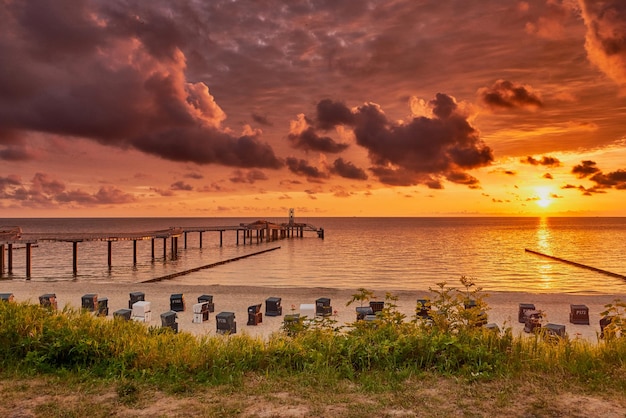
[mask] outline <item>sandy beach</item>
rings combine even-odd
[[[360,304],[345,305],[357,291],[354,289],[314,288],[288,288],[212,285],[189,285],[172,282],[144,283],[113,283],[17,281],[2,281],[0,285],[0,293],[12,293],[16,302],[39,303],[39,295],[55,293],[59,309],[65,306],[81,308],[83,294],[96,294],[100,298],[107,297],[109,310],[108,319],[112,318],[115,311],[128,308],[130,292],[143,292],[151,305],[152,319],[147,325],[161,326],[161,314],[170,310],[170,299],[173,294],[183,294],[185,302],[185,311],[177,312],[179,330],[199,335],[216,335],[216,315],[220,312],[234,312],[237,325],[237,334],[265,337],[280,330],[285,314],[300,313],[300,304],[314,304],[318,298],[329,298],[334,313],[333,318],[340,324],[347,324],[356,321],[355,308]],[[501,328],[511,326],[515,334],[530,335],[523,332],[523,325],[517,321],[520,303],[531,303],[545,314],[543,324],[550,323],[565,325],[569,338],[583,338],[592,342],[598,342],[600,313],[605,310],[604,306],[618,298],[626,301],[626,295],[593,295],[539,294],[520,292],[487,292],[486,301],[489,307],[488,322],[497,324]],[[432,296],[429,291],[392,291],[397,298],[398,310],[407,316],[407,321],[413,317],[417,299]],[[192,307],[200,295],[212,295],[215,311],[209,314],[209,320],[194,324]],[[586,305],[589,310],[590,325],[577,325],[569,322],[570,304]],[[281,298],[283,316],[265,316],[265,300],[271,297]],[[248,325],[248,306],[261,304],[262,322],[257,325]],[[384,292],[375,292],[378,300],[384,300]]]

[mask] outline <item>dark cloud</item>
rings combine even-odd
[[[589,179],[595,183],[597,188],[614,188],[620,190],[626,190],[626,170],[618,170],[605,174],[600,172],[595,174]]]
[[[329,99],[323,99],[317,105],[317,128],[324,130],[329,130],[338,125],[354,125],[354,114],[342,103],[333,101]]]
[[[454,97],[439,93],[429,104],[433,114],[432,118],[416,117],[406,122],[396,122],[389,120],[378,105],[369,103],[351,111],[345,104],[325,100],[318,104],[318,120],[320,111],[324,116],[322,126],[326,129],[330,129],[339,124],[348,126],[353,128],[357,144],[367,149],[373,166],[369,169],[384,183],[394,185],[408,185],[423,184],[431,188],[442,188],[441,178],[455,179],[474,188],[478,181],[469,175],[459,175],[466,170],[489,165],[493,160],[492,150],[480,140],[478,131],[468,122],[468,115],[460,111]]]
[[[334,197],[345,198],[349,197],[354,193],[352,193],[348,191],[344,188],[340,186],[338,186],[330,189]]]
[[[295,148],[306,150],[310,150],[331,153],[339,153],[348,148],[348,144],[338,143],[333,139],[327,136],[319,136],[313,127],[309,127],[302,131],[297,133],[289,133],[288,138],[292,143]]]
[[[169,189],[163,190],[165,189],[156,188],[152,188],[149,190],[151,190],[160,195],[160,196],[167,197],[175,196],[175,194],[173,190]]]
[[[35,153],[25,147],[17,146],[9,147],[0,150],[0,160],[11,161],[26,161],[35,159]]]
[[[256,181],[267,180],[268,178],[265,173],[260,170],[251,170],[245,171],[239,170],[235,170],[232,176],[229,180],[234,183],[243,183],[252,184],[256,182]]]
[[[44,173],[36,173],[29,184],[23,183],[19,177],[13,175],[4,178],[0,178],[0,196],[5,200],[11,200],[20,201],[23,207],[30,207],[51,208],[61,204],[73,203],[84,206],[131,203],[136,201],[135,197],[116,188],[111,186],[102,187],[95,193],[91,193],[79,189],[73,190],[66,190],[66,185],[62,182],[55,179]]]
[[[251,115],[253,120],[259,124],[266,126],[273,126],[273,122],[272,124],[266,116],[261,115],[254,113]]]
[[[170,185],[170,189],[176,191],[191,191],[193,190],[193,186],[182,181],[177,181]]]
[[[527,156],[527,157],[520,160],[520,162],[528,164],[538,166],[536,165],[541,165],[551,167],[557,167],[561,166],[561,162],[556,157],[546,156],[542,156],[541,159],[537,159],[531,156]]]
[[[582,13],[587,29],[585,47],[590,60],[619,85],[626,86],[626,3],[622,0],[607,0],[603,1],[589,0],[580,0],[582,7]]]
[[[509,175],[514,176],[517,174],[515,171],[509,170],[505,170],[504,173],[505,174]]]
[[[574,174],[579,178],[584,178],[592,174],[599,172],[601,170],[596,166],[596,162],[588,160],[580,162],[582,163],[573,167],[572,172]]]
[[[9,175],[5,177],[0,177],[0,196],[5,197],[5,190],[6,190],[11,187],[20,186],[22,182],[20,177],[16,175]]]
[[[468,121],[466,115],[459,111],[455,99],[444,94],[438,94],[429,103],[434,114],[434,118],[418,117],[404,123],[395,123],[389,120],[376,104],[367,104],[358,108],[355,115],[356,122],[354,130],[357,143],[368,150],[370,159],[377,169],[375,172],[386,174],[380,180],[391,184],[398,183],[390,177],[394,171],[399,175],[401,183],[416,184],[425,184],[431,188],[433,178],[439,186],[438,178],[445,177],[470,169],[489,165],[493,160],[492,150],[480,140],[478,132]]]
[[[205,176],[200,173],[194,172],[189,172],[191,173],[187,173],[183,176],[186,178],[196,179],[197,180],[205,178],[203,177]]]
[[[94,194],[79,190],[76,190],[60,193],[54,197],[54,200],[64,203],[75,203],[87,206],[98,205],[118,204],[131,203],[136,201],[135,197],[111,186],[101,188]]]
[[[331,172],[345,178],[357,180],[367,180],[368,176],[364,170],[356,166],[352,162],[346,161],[340,157],[335,160],[331,168]]]
[[[286,160],[286,164],[289,170],[294,173],[300,175],[306,176],[310,179],[324,179],[328,177],[327,173],[321,171],[316,167],[309,165],[306,160],[289,157]]]
[[[493,109],[535,109],[544,105],[539,95],[532,90],[532,88],[504,80],[497,80],[491,87],[479,89],[478,94],[484,104]]]
[[[233,138],[226,134],[214,130],[195,127],[187,129],[171,129],[157,132],[152,135],[144,135],[133,140],[134,147],[147,153],[176,161],[191,161],[204,164],[215,163],[229,166],[244,167],[279,168],[284,165],[275,155],[271,147],[267,144],[259,142],[256,138],[248,136]],[[202,144],[208,135],[214,135],[210,138],[211,146],[206,148]]]
[[[446,175],[447,180],[453,183],[466,185],[472,188],[479,188],[479,181],[474,177],[464,172],[451,172]]]
[[[101,2],[60,0],[32,2],[11,2],[2,11],[3,28],[0,43],[0,56],[7,57],[0,71],[0,124],[3,134],[23,136],[32,131],[91,139],[105,145],[123,148],[131,147],[168,160],[242,167],[280,168],[283,164],[275,155],[273,149],[257,135],[237,135],[222,125],[226,116],[203,82],[188,82],[186,75],[186,58],[183,52],[193,38],[189,32],[198,28],[188,3],[174,7],[163,2],[144,4],[140,2]],[[3,158],[20,157],[5,150]],[[179,25],[179,19],[188,23]]]
[[[542,177],[546,179],[551,179],[549,180],[553,179],[553,178],[552,174],[548,173],[545,173]]]
[[[32,191],[48,195],[52,195],[60,193],[65,190],[65,186],[62,182],[52,179],[49,175],[42,173],[36,173],[33,178],[31,188]]]
[[[582,191],[584,195],[590,195],[596,193],[606,193],[606,189],[626,190],[626,170],[622,169],[607,173],[603,173],[594,161],[586,160],[572,169],[572,173],[576,174],[579,179],[589,177],[589,180],[596,184],[589,188],[582,186],[565,185],[561,188],[565,189],[572,188],[577,188]]]

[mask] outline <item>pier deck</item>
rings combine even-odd
[[[133,241],[133,264],[137,263],[136,248],[137,241],[152,240],[152,259],[155,259],[154,246],[154,239],[163,239],[163,259],[167,261],[167,240],[171,239],[171,260],[176,259],[178,255],[178,239],[184,237],[184,248],[187,249],[187,233],[199,233],[199,245],[202,249],[203,242],[202,237],[204,232],[220,232],[219,245],[223,246],[223,233],[227,231],[235,231],[237,235],[236,245],[240,245],[240,235],[243,235],[243,244],[253,243],[253,232],[256,237],[256,243],[267,242],[290,237],[303,237],[305,232],[315,232],[319,238],[324,238],[324,229],[305,223],[297,223],[293,221],[293,213],[291,210],[289,223],[274,223],[262,220],[246,224],[218,226],[172,227],[163,230],[136,232],[97,232],[51,233],[23,232],[19,226],[0,226],[0,277],[4,275],[6,269],[11,276],[13,267],[13,255],[14,245],[22,245],[26,250],[26,277],[31,278],[31,257],[32,247],[39,243],[52,242],[67,242],[73,244],[73,274],[77,275],[77,259],[78,243],[93,241],[108,242],[108,267],[112,267],[112,243],[119,241]],[[5,264],[5,251],[8,256],[8,263]]]

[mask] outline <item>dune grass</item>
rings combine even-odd
[[[513,336],[510,329],[493,331],[476,325],[488,307],[473,283],[462,278],[463,288],[459,291],[443,283],[431,291],[431,319],[406,318],[395,309],[393,295],[387,295],[384,308],[375,321],[359,321],[341,328],[330,318],[299,321],[266,339],[240,335],[197,337],[187,333],[174,333],[168,328],[147,327],[137,322],[97,317],[90,313],[67,308],[58,311],[24,303],[0,303],[0,365],[5,376],[72,376],[77,379],[117,381],[119,399],[132,399],[137,392],[139,382],[152,384],[164,390],[179,394],[199,385],[241,385],[252,376],[276,380],[296,378],[324,387],[334,387],[346,381],[366,385],[369,390],[387,390],[417,376],[430,375],[460,378],[468,382],[504,379],[520,380],[527,376],[545,376],[562,381],[576,382],[594,391],[608,390],[626,392],[626,340],[623,336],[623,312],[619,301],[607,307],[615,318],[605,338],[597,343],[574,339],[554,337],[540,332],[533,336]],[[367,300],[368,292],[362,288],[351,302]],[[472,308],[465,308],[469,297],[476,303]]]

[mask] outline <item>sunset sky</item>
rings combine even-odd
[[[167,0],[0,0],[0,218],[133,216],[286,217],[290,207],[300,216],[626,216],[626,2],[622,0],[455,0],[308,0]]]

